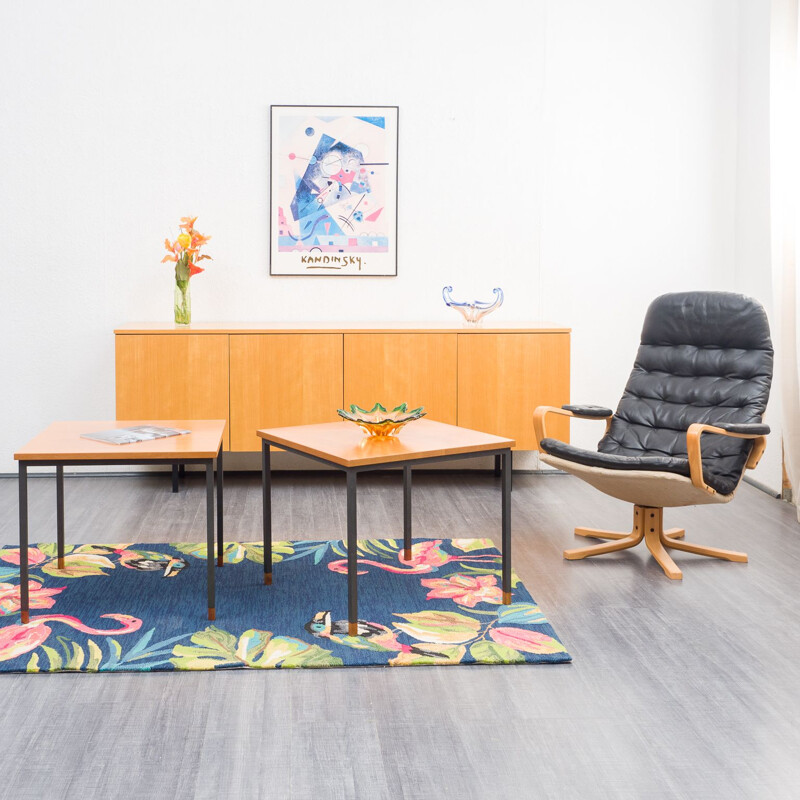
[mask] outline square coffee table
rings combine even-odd
[[[357,593],[357,475],[361,472],[402,465],[404,502],[404,559],[411,559],[411,469],[415,467],[443,461],[482,456],[499,456],[501,463],[502,590],[504,604],[511,603],[511,574],[510,539],[511,523],[510,490],[511,448],[516,444],[513,440],[425,419],[407,424],[398,435],[385,438],[369,437],[352,422],[338,422],[257,430],[257,434],[262,440],[262,468],[264,567],[264,584],[272,584],[272,562],[265,554],[271,553],[272,544],[270,450],[272,445],[342,470],[347,477],[348,622],[350,635],[357,635],[358,604]]]
[[[202,464],[206,466],[208,620],[215,620],[214,541],[214,487],[213,466],[216,459],[217,523],[218,546],[217,563],[222,566],[223,537],[222,493],[223,489],[222,462],[222,441],[226,420],[114,420],[110,421],[65,421],[53,423],[13,455],[19,463],[19,502],[21,623],[29,623],[27,469],[32,466],[55,466],[57,494],[57,564],[59,569],[64,569],[64,495],[63,466],[95,465]],[[81,434],[141,425],[188,429],[190,434],[119,445],[81,438]]]

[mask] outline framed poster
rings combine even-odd
[[[271,111],[270,271],[271,275],[388,276],[397,275],[397,210],[398,106],[284,106],[272,105]]]

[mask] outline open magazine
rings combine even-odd
[[[115,429],[90,433],[81,434],[81,438],[85,438],[115,445],[127,444],[191,433],[192,431],[154,426],[134,426],[129,428]]]

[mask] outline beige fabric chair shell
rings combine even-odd
[[[733,499],[735,492],[727,495],[713,494],[694,485],[690,478],[675,474],[664,472],[632,470],[628,471],[612,470],[578,464],[541,452],[540,460],[558,469],[575,475],[605,494],[635,505],[650,507],[678,507],[703,504],[713,504],[728,503]]]

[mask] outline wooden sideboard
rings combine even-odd
[[[570,329],[547,325],[510,324],[473,328],[439,324],[400,323],[388,324],[366,323],[334,328],[331,323],[304,324],[201,323],[181,328],[146,322],[116,329],[116,415],[118,419],[226,419],[225,449],[236,452],[260,450],[256,429],[337,420],[336,408],[407,402],[411,408],[424,404],[429,418],[515,439],[519,450],[536,450],[532,416],[537,405],[561,405],[570,401]],[[553,435],[568,442],[568,418],[553,420]]]

